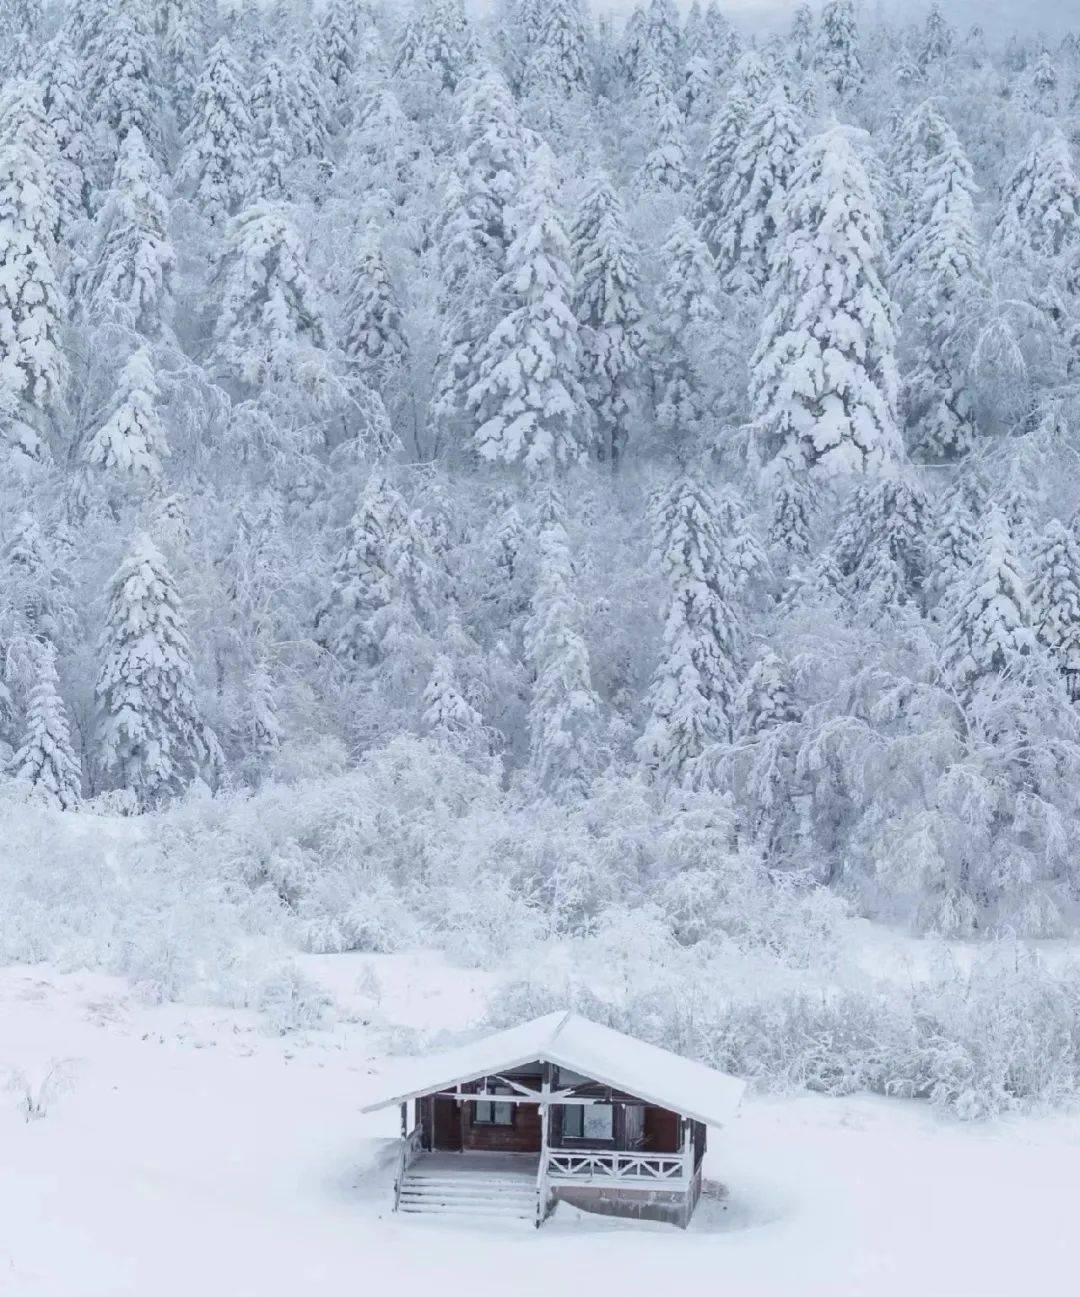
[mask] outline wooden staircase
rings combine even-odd
[[[400,1184],[398,1210],[409,1214],[477,1216],[535,1221],[537,1190],[535,1181],[528,1177],[467,1169],[456,1172],[426,1167],[422,1159],[407,1169]]]

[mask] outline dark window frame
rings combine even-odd
[[[479,1098],[473,1102],[472,1125],[476,1126],[512,1129],[516,1123],[516,1104],[512,1103],[500,1102],[499,1096],[513,1095],[514,1091],[511,1087],[503,1086],[492,1091],[483,1098]],[[506,1109],[505,1119],[500,1119],[498,1112],[499,1108]]]
[[[575,1143],[601,1145],[614,1145],[617,1141],[617,1105],[613,1102],[588,1106],[595,1107],[607,1107],[611,1114],[610,1135],[600,1136],[585,1133],[584,1119],[586,1105],[576,1104],[563,1105],[562,1130],[563,1141],[570,1141]],[[567,1130],[567,1117],[577,1113],[581,1113],[581,1134],[572,1133]]]

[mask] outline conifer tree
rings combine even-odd
[[[623,31],[619,54],[619,69],[628,88],[636,88],[647,63],[646,18],[644,10],[639,4],[631,13]]]
[[[173,298],[172,284],[177,255],[169,234],[169,211],[163,192],[163,177],[138,128],[131,128],[123,140],[116,160],[111,187],[107,192],[95,222],[88,267],[78,284],[77,293],[87,315],[93,319],[112,320],[149,339],[155,339],[171,321]]]
[[[805,475],[786,472],[779,475],[772,503],[768,535],[769,544],[774,549],[785,551],[795,559],[804,559],[810,554],[812,519],[814,511],[813,495]]]
[[[0,361],[0,409],[8,441],[30,458],[40,460],[45,456],[44,434],[63,407],[63,389],[66,371],[61,335],[64,321],[64,301],[53,269],[55,206],[47,200],[49,183],[42,161],[17,139],[0,141],[0,264],[5,269],[0,279],[0,339],[4,340]]]
[[[265,767],[274,757],[280,748],[284,732],[278,712],[277,699],[274,681],[267,662],[260,657],[255,663],[248,677],[246,685],[247,711],[247,741],[250,751],[258,767]]]
[[[407,361],[408,344],[404,334],[401,310],[390,273],[377,238],[370,234],[361,247],[351,282],[346,309],[345,353],[353,361],[363,379],[378,390],[382,390],[390,379],[401,374]]]
[[[236,212],[251,190],[254,159],[254,130],[241,82],[242,74],[227,41],[221,39],[211,51],[195,92],[180,165],[180,176],[209,225],[222,225]]]
[[[1065,677],[1071,698],[1075,701],[1080,697],[1080,545],[1074,533],[1052,518],[1036,543],[1031,563],[1032,579],[1031,601],[1037,638],[1051,654]]]
[[[1007,520],[999,507],[992,505],[987,515],[972,566],[948,598],[951,614],[945,631],[944,668],[949,679],[965,700],[997,688],[1001,675],[1030,652],[1034,644],[1031,607]]]
[[[782,222],[788,186],[803,139],[802,123],[782,86],[778,85],[749,117],[746,133],[734,155],[731,172],[722,193],[713,236],[721,284],[730,291],[757,298],[767,284],[776,232]]]
[[[733,590],[724,562],[724,542],[716,526],[717,502],[704,483],[682,474],[669,488],[658,494],[653,504],[653,522],[657,536],[655,557],[667,585],[668,600],[662,655],[647,700],[649,719],[637,746],[637,755],[654,779],[670,784],[694,784],[702,777],[702,757],[712,745],[729,740],[738,688],[738,664],[741,654],[741,631],[733,609]]]
[[[658,290],[651,343],[657,426],[664,448],[681,458],[701,449],[710,405],[710,391],[706,362],[712,348],[716,346],[721,330],[714,265],[707,249],[686,220],[678,220],[661,252],[666,274]]]
[[[1032,106],[1035,110],[1049,116],[1055,115],[1058,110],[1058,95],[1060,80],[1058,70],[1052,58],[1047,50],[1043,50],[1030,72],[1028,96]]]
[[[55,649],[49,641],[37,642],[35,651],[36,679],[30,695],[22,744],[12,759],[10,770],[15,779],[31,787],[50,804],[64,811],[78,810],[81,802],[81,770],[72,746],[55,664]]]
[[[482,74],[466,92],[460,127],[461,143],[443,199],[445,215],[439,234],[443,321],[432,411],[439,429],[449,438],[464,438],[468,394],[477,381],[479,356],[484,343],[498,319],[499,298],[496,287],[504,271],[507,251],[512,240],[510,208],[517,199],[524,170],[524,149],[522,129],[515,104],[504,81],[495,71]]]
[[[549,0],[537,8],[536,29],[529,42],[529,58],[524,71],[523,93],[530,94],[541,90],[563,98],[584,92],[588,85],[588,35],[580,0]]]
[[[305,248],[285,209],[259,202],[245,209],[230,223],[221,272],[221,307],[214,333],[214,353],[218,367],[245,387],[256,388],[268,382],[297,384],[301,389],[318,393],[326,378],[324,349],[325,335],[321,306],[307,268]]]
[[[355,93],[354,76],[357,65],[357,39],[355,5],[353,0],[330,0],[322,20],[320,38],[320,60],[322,71],[329,88],[329,96],[334,103],[339,116],[345,116],[350,98]]]
[[[674,97],[669,93],[655,118],[651,134],[651,142],[642,167],[640,179],[644,190],[657,194],[680,194],[688,183],[687,151],[683,115]]]
[[[81,65],[66,34],[61,32],[50,45],[43,65],[42,84],[42,102],[46,119],[55,136],[56,154],[54,172],[57,213],[56,239],[58,244],[71,245],[75,232],[91,213],[93,158]]]
[[[784,222],[778,234],[766,315],[752,373],[752,398],[763,457],[823,474],[888,471],[903,455],[895,414],[897,388],[892,305],[882,281],[883,230],[865,171],[844,128],[835,127],[810,140],[800,153],[791,181]]]
[[[813,11],[807,3],[797,5],[793,15],[789,41],[793,60],[799,68],[807,69],[812,65],[815,45]]]
[[[724,211],[724,194],[733,170],[735,157],[745,133],[750,111],[750,106],[741,83],[736,83],[729,91],[717,116],[702,163],[691,206],[691,217],[701,237],[715,257],[720,249],[720,232]]]
[[[516,235],[507,253],[507,268],[499,293],[511,303],[509,313],[497,324],[483,347],[478,379],[467,397],[476,418],[475,445],[478,455],[485,461],[524,465],[531,473],[579,462],[589,442],[589,411],[580,380],[580,353],[577,322],[572,309],[572,279],[569,244],[556,208],[557,188],[554,157],[544,144],[531,157],[527,181],[511,222]]]
[[[167,77],[179,127],[186,127],[199,79],[199,74],[206,57],[207,31],[207,15],[202,0],[162,0],[159,22],[162,67]]]
[[[422,699],[424,708],[422,720],[425,728],[436,741],[455,751],[466,753],[482,750],[488,746],[482,717],[462,694],[452,662],[447,654],[439,654],[436,659]]]
[[[737,733],[742,737],[756,738],[774,728],[796,722],[800,717],[794,698],[787,666],[775,652],[767,649],[754,663],[748,672],[739,697]]]
[[[862,88],[865,77],[859,46],[859,40],[853,0],[827,0],[821,14],[815,62],[816,67],[823,80],[840,99],[847,98]]]
[[[217,741],[203,721],[197,701],[194,671],[183,608],[175,583],[161,554],[147,535],[138,539],[110,582],[106,623],[100,645],[101,665],[96,688],[102,761],[117,787],[133,792],[141,809],[148,809],[169,794],[181,791],[203,772],[213,769],[221,760]]]
[[[934,3],[928,13],[918,54],[918,63],[924,73],[939,69],[954,57],[956,40],[954,30],[942,15],[940,4]]]
[[[560,503],[553,493],[543,502],[538,540],[538,574],[530,615],[525,628],[525,649],[534,677],[530,716],[530,752],[533,769],[540,784],[552,794],[568,799],[585,795],[597,767],[597,733],[599,702],[592,688],[589,656],[582,629],[583,613],[573,593],[573,573],[568,540]]]
[[[995,250],[1004,262],[1013,257],[1030,264],[1044,258],[1057,256],[1080,241],[1080,182],[1073,166],[1069,144],[1062,132],[1056,129],[1045,136],[1034,140],[1028,152],[1007,183],[1003,197],[1001,213],[994,233]]]
[[[644,39],[649,58],[659,67],[669,87],[674,89],[679,69],[679,57],[681,42],[680,23],[675,0],[649,0],[645,18]]]
[[[121,369],[108,416],[86,444],[83,454],[85,466],[103,476],[114,494],[146,495],[159,483],[162,475],[162,461],[169,453],[166,436],[157,407],[159,393],[152,357],[148,347],[142,346],[133,353]]]
[[[421,0],[418,31],[416,36],[418,56],[435,72],[446,89],[453,92],[464,78],[467,65],[467,41],[469,29],[462,0]]]
[[[593,412],[600,457],[617,466],[626,440],[644,350],[643,311],[638,295],[639,273],[638,252],[628,232],[623,205],[605,174],[597,172],[591,179],[570,234],[575,275],[574,307],[580,330],[582,382]]]
[[[969,571],[977,555],[979,538],[976,526],[963,491],[955,489],[950,495],[945,509],[931,539],[928,587],[939,605],[936,617],[941,620],[949,598],[959,589],[961,580]]]
[[[131,129],[138,128],[155,161],[162,161],[161,110],[162,105],[160,76],[156,54],[154,25],[148,0],[124,0],[103,22],[100,37],[100,48],[95,61],[93,92],[87,97],[96,107],[97,118],[112,134],[114,152]]]
[[[378,668],[398,647],[420,636],[420,622],[427,617],[431,574],[426,544],[399,493],[378,473],[370,479],[346,532],[344,544],[334,565],[329,596],[316,617],[318,640],[352,672],[360,673]]]
[[[925,188],[913,211],[911,232],[894,259],[893,282],[900,294],[908,297],[910,314],[917,323],[918,338],[905,386],[905,405],[918,450],[930,459],[958,458],[972,448],[976,436],[971,401],[963,380],[963,358],[960,348],[964,301],[969,300],[981,273],[981,258],[976,236],[973,171],[952,128],[942,121],[935,130],[942,148],[925,171]]]

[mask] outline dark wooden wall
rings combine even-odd
[[[645,1120],[644,1127],[645,1133],[644,1150],[654,1152],[681,1152],[680,1133],[680,1119],[677,1113],[659,1107],[647,1106],[645,1112]]]

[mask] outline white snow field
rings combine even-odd
[[[118,980],[39,967],[0,969],[0,1065],[27,1078],[35,1100],[52,1064],[69,1059],[70,1086],[44,1095],[46,1114],[27,1121],[21,1085],[0,1094],[0,1293],[17,1297],[290,1297],[300,1293],[472,1294],[569,1292],[583,1282],[601,1294],[731,1293],[744,1297],[891,1297],[1019,1297],[1066,1292],[1075,1281],[1076,1191],[1080,1178],[1080,1119],[1074,1117],[963,1126],[916,1104],[867,1098],[748,1100],[729,1129],[712,1133],[706,1175],[727,1188],[706,1198],[690,1230],[586,1216],[563,1206],[540,1232],[524,1221],[413,1220],[390,1210],[396,1112],[362,1118],[359,1107],[378,1090],[388,1040],[418,1043],[436,1023],[460,1029],[483,1010],[484,980],[449,968],[435,956],[320,959],[318,967],[345,1008],[335,1028],[303,1035],[270,1036],[254,1014],[139,1004]],[[379,1011],[362,1019],[372,965],[384,989]]]

